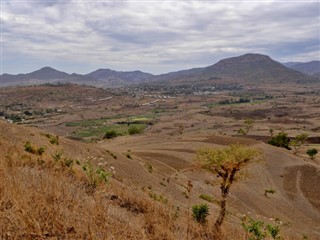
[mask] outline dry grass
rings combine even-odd
[[[1,159],[0,172],[2,177],[0,184],[0,237],[6,239],[42,239],[54,237],[58,239],[185,239],[186,229],[184,213],[176,217],[169,207],[153,201],[142,192],[132,191],[115,180],[109,186],[101,185],[93,192],[89,191],[84,176],[79,178],[75,174],[75,169],[56,168],[52,162],[30,164],[37,159],[21,158],[21,164],[12,161],[13,158]],[[191,239],[212,239],[212,232],[206,228],[202,229],[197,224],[191,223]]]
[[[144,191],[134,190],[112,178],[110,185],[106,185],[102,183],[93,189],[89,184],[85,174],[79,165],[75,164],[70,167],[55,161],[46,153],[42,156],[27,153],[20,147],[1,140],[0,145],[3,151],[0,160],[0,172],[1,176],[0,187],[0,239],[7,239],[139,239],[186,239],[187,226],[186,221],[186,213],[176,211],[171,207],[152,200]],[[190,228],[190,239],[214,239],[210,228],[203,228],[192,222]]]

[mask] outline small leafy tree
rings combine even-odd
[[[215,227],[218,232],[220,232],[222,223],[223,223],[226,213],[226,203],[230,188],[236,179],[236,175],[241,169],[259,155],[259,150],[250,148],[237,144],[235,145],[231,145],[227,148],[217,149],[208,148],[200,149],[197,154],[197,158],[201,168],[206,170],[218,176],[221,180],[220,186],[221,192],[221,200],[219,201],[220,209],[219,215],[215,223]]]
[[[307,140],[308,138],[308,134],[304,133],[297,135],[294,140],[293,139],[290,143],[291,147],[292,145],[294,149],[294,154],[297,154],[298,151]]]
[[[239,129],[238,132],[239,134],[246,135],[253,126],[254,122],[254,120],[250,119],[246,119],[244,122],[244,127]]]
[[[314,159],[315,155],[318,153],[317,149],[313,148],[314,149],[308,149],[306,153],[310,156],[311,159]]]
[[[289,146],[290,140],[287,135],[287,133],[283,132],[281,132],[279,133],[271,138],[271,139],[268,143],[274,146],[285,148],[289,150],[292,149]]]
[[[199,204],[201,205],[196,205],[192,206],[192,215],[194,219],[195,220],[199,223],[201,224],[205,224],[207,222],[206,218],[209,214],[209,206],[206,204]]]

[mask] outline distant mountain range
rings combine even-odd
[[[100,84],[108,86],[120,86],[132,84],[136,84],[147,81],[153,77],[154,75],[140,71],[122,72],[112,70],[108,69],[99,69],[95,71],[85,75],[84,76],[89,78],[94,79],[100,83]]]
[[[284,63],[285,66],[303,73],[310,75],[319,76],[320,74],[320,61],[312,61],[308,62],[304,62],[306,63],[300,62],[292,62]]]
[[[139,83],[148,79],[152,77],[152,74],[146,73],[140,71],[124,72],[120,72],[108,69],[100,69],[85,75],[77,74],[76,73],[70,74],[56,70],[50,67],[45,67],[31,73],[14,75],[9,74],[5,74],[1,75],[1,87],[9,86],[22,85],[33,85],[51,83],[49,84],[64,83],[73,83],[86,85],[90,85],[100,87],[117,87],[132,84]]]
[[[201,84],[224,83],[256,84],[267,83],[306,83],[319,81],[319,67],[320,61],[314,61],[307,63],[290,62],[282,64],[271,59],[269,56],[249,53],[241,56],[224,59],[211,66],[200,68],[196,68],[158,75],[154,75],[140,71],[123,72],[106,69],[99,69],[88,74],[83,75],[74,73],[70,74],[56,70],[50,67],[45,67],[31,73],[14,75],[8,74],[1,75],[1,86],[32,85],[51,83],[51,84],[60,83],[73,83],[103,87],[117,87],[135,84],[145,83],[173,85],[188,84]]]

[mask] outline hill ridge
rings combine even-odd
[[[294,69],[287,67],[271,58],[270,56],[257,53],[249,53],[239,56],[222,59],[216,63],[206,67],[189,69],[157,75],[155,75],[138,70],[130,71],[118,71],[107,68],[101,68],[84,75],[75,73],[71,74],[66,73],[47,66],[35,71],[29,73],[13,75],[5,73],[1,75],[1,87],[20,85],[27,85],[51,83],[64,82],[75,83],[95,86],[100,87],[119,87],[129,85],[145,83],[160,84],[194,84],[203,83],[212,84],[212,79],[219,82],[230,81],[240,83],[254,84],[267,83],[305,83],[318,81],[316,77],[304,74]]]

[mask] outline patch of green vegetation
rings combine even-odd
[[[287,133],[283,132],[281,132],[279,133],[271,138],[272,139],[268,141],[268,143],[274,146],[275,146],[288,149],[288,150],[292,149],[289,147],[290,140],[288,136],[287,137]]]
[[[24,146],[24,150],[27,152],[38,155],[42,156],[45,151],[45,147],[41,146],[42,147],[36,148],[33,144],[32,145],[30,141],[27,141]]]
[[[308,154],[311,159],[314,159],[315,158],[315,154],[316,156],[318,152],[317,149],[313,148],[314,149],[308,149],[306,153]]]
[[[127,119],[130,121],[134,123],[135,122],[139,123],[140,122],[149,122],[158,116],[160,115],[156,113],[150,113],[152,114],[147,114],[137,115],[131,116]]]
[[[68,127],[84,127],[99,126],[104,125],[108,120],[117,119],[125,117],[125,115],[121,114],[117,114],[119,115],[114,115],[114,116],[97,119],[89,119],[73,122],[69,122],[65,124]]]
[[[255,220],[251,218],[246,218],[242,219],[242,226],[247,233],[250,240],[262,240],[270,237],[272,239],[280,239],[280,226],[278,222],[274,225],[269,224],[265,225],[266,224],[262,221]]]
[[[228,95],[230,96],[242,98],[251,98],[253,100],[258,100],[273,99],[273,96],[263,92],[257,93],[259,92],[234,92]]]
[[[52,154],[51,153],[52,158],[56,161],[59,161],[61,158],[63,154],[63,152],[64,151],[60,150],[58,151],[57,151]]]
[[[100,183],[105,183],[107,184],[112,176],[112,174],[108,172],[101,167],[94,167],[92,163],[89,161],[88,161],[83,164],[82,168],[85,173],[89,184],[93,189],[97,187]]]
[[[160,202],[164,204],[167,204],[168,203],[168,199],[162,195],[160,194],[158,194],[152,191],[149,192],[149,197],[155,200],[156,201]]]
[[[106,133],[116,133],[116,136],[124,136],[129,134],[129,129],[132,129],[131,134],[141,133],[146,127],[148,125],[144,124],[140,123],[141,124],[129,124],[131,125],[125,124],[115,124],[107,126],[92,126],[79,129],[75,131],[74,132],[74,137],[77,137],[83,139],[93,137],[101,137],[105,136]]]
[[[66,167],[70,167],[71,168],[73,166],[74,162],[75,161],[71,158],[65,158],[64,160],[64,164]]]
[[[57,136],[52,135],[48,133],[44,134],[43,135],[48,138],[50,143],[54,145],[59,145],[59,136],[55,135]]]
[[[106,132],[103,138],[105,139],[109,139],[114,138],[118,136],[118,133],[114,130],[110,130],[106,131]]]
[[[13,114],[5,116],[5,118],[10,120],[14,123],[22,122],[23,121],[23,117],[19,115],[15,114]]]
[[[201,224],[205,224],[207,222],[206,218],[209,214],[209,206],[206,204],[202,204],[198,205],[193,205],[192,208],[192,216],[195,221]]]
[[[141,125],[135,124],[131,124],[129,128],[128,129],[128,133],[131,135],[139,134],[142,133],[142,132],[145,128],[146,126],[139,124]]]
[[[223,100],[218,102],[219,105],[225,105],[236,104],[249,103],[251,100],[247,98],[241,98],[236,100],[234,99],[229,99]]]
[[[103,118],[97,119],[90,119],[74,122],[70,122],[66,123],[66,126],[71,127],[77,127],[77,129],[73,131],[72,138],[78,138],[83,140],[89,138],[104,138],[109,139],[118,136],[124,136],[130,134],[130,135],[134,134],[138,134],[142,132],[146,128],[148,124],[152,124],[151,122],[155,115],[156,114],[147,114],[145,115],[136,115],[128,117],[121,115],[117,115],[110,117]],[[113,121],[113,123],[107,122],[111,119],[115,120],[119,119],[118,122]],[[126,118],[126,120],[123,119]]]
[[[202,195],[199,195],[199,199],[200,198],[208,202],[215,202],[215,200],[212,196],[204,194],[200,194]]]
[[[138,118],[133,118],[132,121],[137,121],[141,122],[142,121],[147,121],[151,119],[144,117],[136,117]]]

